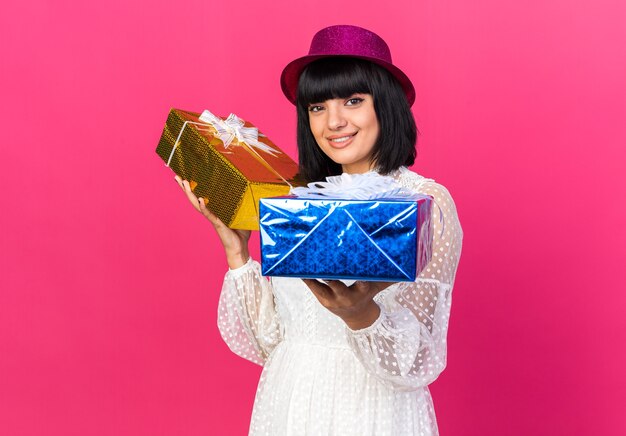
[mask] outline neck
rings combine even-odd
[[[368,164],[352,164],[342,165],[342,172],[350,174],[363,174],[375,170],[375,163],[370,163]]]

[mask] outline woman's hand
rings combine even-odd
[[[328,280],[325,284],[313,279],[302,279],[311,290],[321,304],[333,313],[343,319],[352,330],[358,330],[372,325],[380,315],[380,307],[373,301],[374,296],[392,284],[388,282],[357,281],[349,287],[340,281],[336,280]]]
[[[175,180],[183,190],[196,210],[203,214],[211,223],[215,229],[220,239],[225,251],[228,264],[231,269],[234,269],[244,265],[249,258],[248,243],[251,231],[247,230],[239,230],[231,229],[224,224],[217,216],[207,209],[203,199],[196,197],[192,191],[188,181],[176,176]]]

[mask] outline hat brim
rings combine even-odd
[[[412,106],[415,100],[415,90],[410,78],[398,68],[392,64],[379,59],[365,56],[351,55],[308,55],[296,59],[288,64],[284,69],[281,75],[281,87],[284,94],[291,103],[296,104],[296,99],[298,83],[302,71],[311,63],[319,59],[335,57],[347,57],[367,60],[381,66],[386,69],[398,80],[406,95],[409,106]]]

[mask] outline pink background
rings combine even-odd
[[[190,205],[154,151],[170,107],[237,114],[253,122],[294,158],[295,112],[279,90],[278,78],[284,64],[306,52],[313,32],[329,24],[348,23],[369,27],[388,40],[396,63],[413,79],[417,89],[416,117],[421,133],[416,171],[447,185],[456,200],[465,235],[451,319],[448,368],[431,387],[442,435],[622,435],[626,433],[625,223],[626,101],[626,8],[621,1],[546,0],[525,2],[496,0],[406,1],[388,3],[323,0],[308,2],[125,1],[81,2],[35,0],[5,3],[0,19],[2,191],[0,256],[0,435],[237,435],[246,433],[260,368],[229,353],[216,328],[216,306],[226,263],[210,226]]]

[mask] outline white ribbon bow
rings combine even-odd
[[[411,196],[411,194],[397,184],[393,178],[386,176],[382,176],[375,172],[370,172],[363,174],[352,174],[344,173],[339,176],[331,176],[326,178],[326,181],[308,183],[307,187],[298,187],[290,189],[292,194],[302,198],[325,198],[366,200],[382,198],[394,198]]]
[[[218,137],[222,140],[225,148],[229,148],[235,138],[239,143],[245,143],[251,147],[256,148],[274,156],[281,151],[275,149],[268,145],[258,140],[259,134],[258,129],[254,127],[244,127],[245,122],[234,114],[232,113],[224,120],[216,116],[206,109],[199,118],[202,121],[211,125],[216,131]]]

